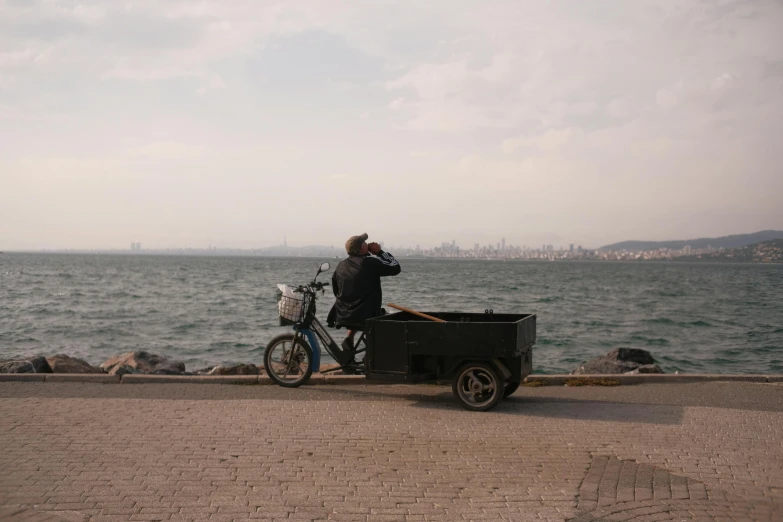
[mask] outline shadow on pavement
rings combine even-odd
[[[680,424],[685,407],[733,408],[748,411],[783,411],[783,393],[773,387],[740,383],[705,383],[701,384],[626,386],[610,388],[590,387],[579,388],[555,387],[551,389],[521,389],[498,405],[491,413],[532,417],[656,424]],[[8,383],[0,383],[0,399],[48,398],[55,399],[117,399],[217,401],[226,400],[264,401],[269,400],[296,401],[382,401],[402,402],[416,408],[435,410],[462,410],[448,386],[420,384],[324,385],[306,385],[294,390],[271,385],[159,384]]]
[[[490,412],[500,414],[564,419],[655,424],[680,425],[682,420],[683,407],[675,405],[643,404],[542,396],[532,397],[521,395],[513,395],[504,400]],[[432,387],[438,392],[422,393],[413,393],[401,391],[405,387],[399,386],[400,392],[392,394],[388,392],[375,392],[364,387],[357,389],[345,387],[339,389],[339,394],[343,396],[342,400],[373,400],[396,398],[413,402],[412,407],[435,410],[452,410],[465,411],[459,404],[449,389],[442,387]]]
[[[491,413],[520,416],[578,420],[655,424],[678,425],[682,423],[683,407],[667,405],[633,404],[595,400],[565,399],[554,397],[512,397],[503,400],[500,404],[490,411]],[[429,409],[444,409],[449,407],[463,410],[451,393],[443,395],[438,403],[429,398],[416,401],[414,407]]]

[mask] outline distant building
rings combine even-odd
[[[574,253],[574,244],[570,244],[570,248],[569,249],[570,253]]]

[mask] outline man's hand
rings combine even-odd
[[[372,242],[368,244],[368,249],[371,254],[376,255],[381,251],[381,248],[379,244],[374,242]]]

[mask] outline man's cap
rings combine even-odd
[[[360,253],[362,244],[368,239],[368,233],[364,233],[358,236],[353,236],[348,239],[345,245],[346,251],[349,255],[359,255]]]

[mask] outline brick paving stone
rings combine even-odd
[[[521,390],[490,413],[470,413],[455,405],[448,389],[434,386],[321,386],[287,390],[270,386],[155,384],[118,385],[0,382],[0,476],[0,520],[39,522],[69,520],[464,520],[621,520],[628,516],[653,520],[710,519],[783,520],[783,408],[729,408],[624,402],[629,390]],[[691,395],[705,392],[704,384],[694,384]],[[783,393],[783,389],[764,387],[764,394]],[[603,394],[610,399],[590,400],[590,395]],[[47,416],[30,416],[30,412],[47,411]]]

